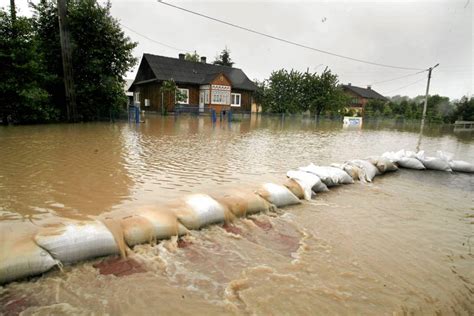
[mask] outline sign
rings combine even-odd
[[[351,117],[345,116],[343,120],[343,126],[346,127],[361,127],[362,125],[362,117]]]

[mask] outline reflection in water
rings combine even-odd
[[[474,179],[471,174],[402,170],[375,179],[374,183],[341,186],[299,206],[287,208],[277,214],[262,214],[221,226],[215,226],[195,232],[179,241],[173,240],[135,247],[128,262],[119,265],[98,259],[48,273],[45,277],[0,287],[0,314],[14,314],[22,311],[26,314],[148,314],[152,312],[194,314],[398,314],[470,314],[474,309],[472,294],[474,281],[473,206]],[[141,204],[158,203],[193,192],[216,193],[231,188],[253,188],[263,181],[282,181],[287,170],[313,162],[327,164],[402,149],[416,149],[419,127],[406,123],[365,121],[361,130],[342,129],[342,123],[301,118],[253,117],[229,124],[224,122],[212,125],[208,117],[158,117],[147,115],[145,124],[107,123],[0,128],[0,206],[2,225],[20,218],[73,217],[98,215],[108,211],[132,210]],[[437,149],[452,152],[459,159],[474,161],[474,140],[464,134],[459,137],[441,127],[426,126],[421,149],[432,155]],[[0,236],[7,231],[0,224]],[[30,223],[28,231],[37,229]]]
[[[108,123],[14,127],[1,127],[0,134],[2,153],[0,157],[0,208],[3,216],[47,216],[53,214],[63,216],[97,215],[113,208],[129,207],[134,204],[161,201],[179,196],[186,193],[219,190],[224,186],[234,185],[251,186],[280,177],[288,170],[311,162],[327,164],[403,148],[413,150],[416,146],[418,127],[415,123],[388,121],[364,121],[363,130],[343,130],[341,122],[329,121],[315,121],[309,118],[250,116],[229,124],[224,121],[211,124],[209,117],[160,117],[148,115],[144,124]],[[439,149],[451,152],[461,159],[474,160],[471,138],[462,133],[460,140],[453,132],[447,134],[446,127],[426,126],[422,148],[430,154]]]

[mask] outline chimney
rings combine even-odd
[[[367,89],[370,90],[371,90],[371,85],[367,85]]]
[[[351,83],[349,81],[348,86],[351,86]]]
[[[205,63],[204,64],[206,63],[206,58],[207,57],[203,56],[201,58],[201,63]]]
[[[180,60],[184,60],[185,58],[185,54],[181,53],[178,55]]]

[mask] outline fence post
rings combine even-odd
[[[136,123],[140,123],[140,110],[138,106],[135,106],[135,121]]]
[[[211,109],[211,118],[213,123],[216,123],[217,120],[216,113],[215,109]]]

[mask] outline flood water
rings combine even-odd
[[[0,287],[0,314],[139,314],[161,313],[186,314],[365,314],[474,314],[474,174],[404,170],[376,177],[373,183],[340,186],[300,205],[284,208],[275,213],[262,214],[193,232],[178,242],[175,238],[152,245],[138,245],[130,253],[134,273],[127,275],[103,274],[99,268],[104,259],[98,259],[54,270],[40,277]],[[211,124],[209,117],[167,117],[147,116],[142,124],[115,123],[6,127],[0,127],[0,231],[32,230],[46,222],[60,218],[95,218],[119,212],[131,212],[141,205],[160,204],[193,193],[217,193],[228,190],[255,189],[263,182],[283,182],[287,171],[310,163],[327,164],[404,149],[415,150],[418,139],[418,126],[387,123],[368,123],[361,129],[344,129],[341,122],[317,122],[305,118],[248,117],[236,122]],[[447,128],[434,126],[426,129],[420,145],[430,156],[441,150],[453,153],[457,159],[474,162],[474,138],[472,133],[454,134]]]

